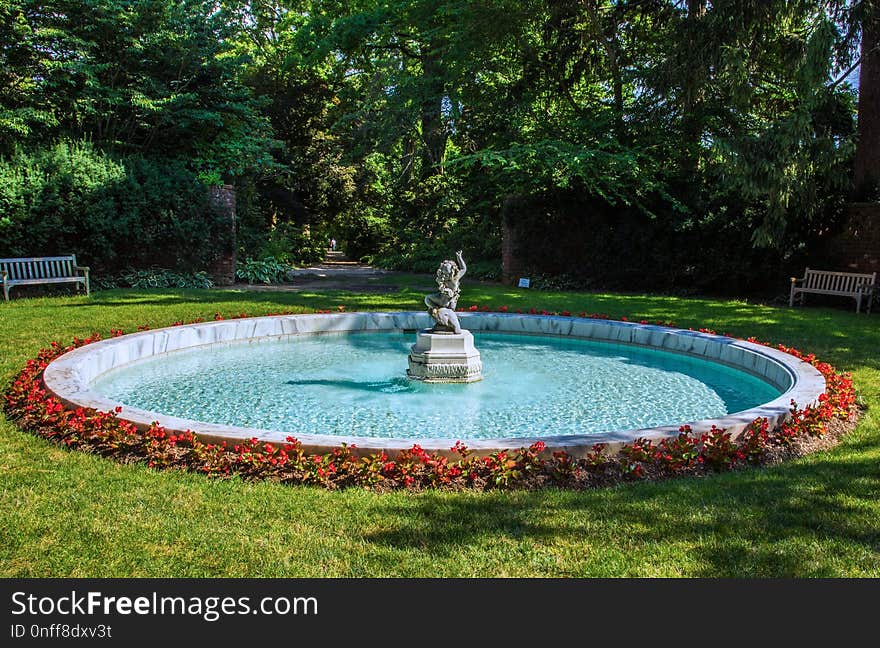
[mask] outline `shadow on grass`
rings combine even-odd
[[[840,560],[852,560],[861,570],[876,571],[880,552],[880,462],[876,459],[880,445],[877,439],[852,447],[862,453],[868,450],[874,457],[842,460],[828,457],[766,469],[752,469],[730,474],[646,484],[627,485],[611,489],[583,492],[545,491],[466,497],[452,494],[424,493],[405,505],[390,506],[385,515],[400,522],[399,527],[365,537],[370,543],[400,550],[414,549],[443,558],[491,538],[503,537],[516,541],[527,539],[540,543],[552,539],[610,547],[649,566],[652,561],[652,548],[674,543],[686,548],[701,567],[695,576],[828,576],[841,574]],[[576,574],[594,571],[587,562],[570,566]],[[839,547],[845,548],[846,556],[839,555]]]
[[[173,293],[152,293],[145,291],[139,291],[135,293],[121,292],[94,297],[86,301],[52,305],[55,307],[80,309],[90,306],[98,306],[116,309],[137,306],[169,306],[189,304],[209,304],[227,309],[230,304],[245,304],[252,307],[256,304],[318,308],[333,306],[340,302],[347,302],[361,306],[367,306],[372,303],[390,308],[399,303],[400,297],[408,297],[405,293],[384,293],[380,295],[374,294],[341,290],[323,290],[319,292],[298,292],[242,291],[225,290],[200,292],[181,291]]]

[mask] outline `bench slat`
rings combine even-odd
[[[25,279],[21,279],[8,282],[11,285],[27,285],[49,283],[63,283],[76,282],[85,283],[85,277],[58,277],[56,278],[47,278]]]
[[[4,264],[8,263],[11,264],[28,263],[40,261],[51,260],[55,261],[72,260],[76,255],[67,255],[65,256],[35,257],[33,257],[0,258],[0,264]]]
[[[839,291],[832,290],[812,289],[806,290],[798,289],[798,292],[804,292],[814,294],[823,294],[841,296],[846,296],[855,297],[857,293],[856,292],[850,293],[843,293]]]
[[[856,273],[837,271],[824,271],[811,269],[806,272],[806,274],[826,275],[837,276],[852,276],[866,278],[871,279],[874,275],[871,273]]]

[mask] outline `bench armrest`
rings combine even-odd
[[[5,280],[8,276],[8,275],[7,271],[1,270],[0,271],[0,279],[1,279]]]
[[[88,274],[90,271],[90,267],[86,266],[75,266],[75,269],[81,271],[85,274]]]
[[[793,285],[797,283],[798,282],[803,281],[803,278],[791,277],[790,280],[791,284]]]

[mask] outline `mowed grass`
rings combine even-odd
[[[535,292],[482,284],[467,284],[461,304],[609,313],[634,319],[672,320],[681,327],[709,327],[741,336],[751,335],[812,351],[853,374],[867,414],[839,447],[779,466],[701,478],[634,484],[594,491],[373,493],[358,488],[339,492],[236,480],[220,481],[180,472],[158,472],[64,449],[32,436],[0,417],[0,577],[248,576],[287,577],[701,576],[772,577],[880,576],[880,318],[835,309],[771,307],[741,302],[656,296]],[[219,291],[108,291],[86,297],[19,298],[0,306],[0,385],[5,386],[23,363],[51,341],[145,324],[155,327],[220,313],[227,315],[344,306],[365,310],[420,309],[425,277],[412,277],[393,294],[269,293]]]

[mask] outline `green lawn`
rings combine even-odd
[[[853,375],[867,411],[857,429],[837,448],[779,466],[701,478],[629,485],[591,492],[375,493],[354,489],[342,492],[239,481],[211,481],[198,475],[159,472],[66,450],[22,432],[0,416],[0,577],[252,576],[880,576],[880,324],[880,317],[830,309],[769,307],[739,302],[651,296],[536,292],[469,283],[461,303],[606,313],[631,319],[674,320],[678,326],[708,327],[742,336],[751,335],[812,351]],[[412,278],[399,293],[378,295],[339,293],[247,293],[223,291],[108,291],[85,297],[17,299],[0,306],[0,385],[6,385],[19,367],[50,341],[145,324],[155,327],[215,314],[260,313],[299,308],[419,309],[425,278]]]

